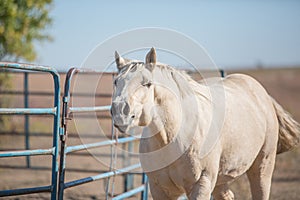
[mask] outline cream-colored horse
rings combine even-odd
[[[167,65],[156,63],[156,51],[152,48],[146,57],[146,63],[124,59],[116,52],[116,62],[119,72],[115,80],[111,111],[115,126],[123,133],[128,132],[133,128],[139,126],[143,126],[143,137],[140,143],[141,163],[149,178],[151,192],[154,199],[164,200],[169,199],[176,199],[185,193],[189,199],[209,200],[212,193],[214,199],[235,199],[232,191],[228,188],[228,184],[246,172],[251,186],[253,200],[265,200],[269,198],[270,189],[276,154],[287,151],[298,144],[300,132],[299,125],[265,90],[257,81],[248,76],[240,74],[230,75],[223,79],[215,80],[213,84],[207,85],[204,81],[197,83],[184,73],[177,70]]]

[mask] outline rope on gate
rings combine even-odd
[[[117,154],[118,136],[118,131],[116,131],[112,122],[111,130],[112,128],[111,140],[116,140],[116,142],[115,144],[110,146],[111,155],[110,160],[110,162],[109,171],[113,171],[115,175],[112,178],[112,183],[111,181],[111,177],[108,177],[107,179],[105,191],[106,195],[106,200],[109,200],[109,197],[113,197],[114,195],[115,178],[116,174],[115,171],[117,168]]]
[[[118,130],[115,135],[116,143],[114,146],[114,151],[112,155],[113,157],[114,155],[113,162],[113,170],[115,171],[117,168],[117,153],[118,137]],[[114,191],[115,187],[114,189],[115,183],[115,179],[116,175],[114,175],[112,179],[112,189],[111,193],[113,198],[114,194]]]

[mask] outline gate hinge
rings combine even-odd
[[[64,127],[59,127],[60,140],[63,141],[65,141],[65,131]]]
[[[64,127],[59,127],[59,133],[60,135],[64,135],[64,129],[65,131]]]

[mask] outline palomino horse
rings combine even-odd
[[[146,57],[145,63],[122,58],[116,51],[115,58],[119,73],[114,82],[114,90],[111,111],[115,127],[122,133],[126,133],[138,126],[143,127],[143,131],[140,146],[141,162],[142,166],[149,178],[150,187],[153,198],[157,200],[176,199],[185,193],[189,199],[209,200],[212,193],[214,199],[235,199],[232,191],[228,188],[228,184],[246,172],[250,182],[253,200],[265,200],[269,198],[272,176],[276,155],[289,150],[298,144],[300,132],[299,124],[275,101],[257,81],[248,76],[240,74],[229,75],[225,78],[220,78],[209,85],[202,81],[198,83],[193,80],[186,74],[167,65],[156,62],[156,50],[152,48]],[[213,99],[212,88],[217,88]]]

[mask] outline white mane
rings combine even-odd
[[[158,68],[165,77],[175,82],[180,92],[182,97],[184,97],[191,94],[191,93],[202,96],[206,99],[210,99],[208,89],[203,82],[200,83],[195,81],[190,75],[188,75],[186,71],[182,70],[178,70],[171,66],[165,64],[159,63],[154,67]]]

